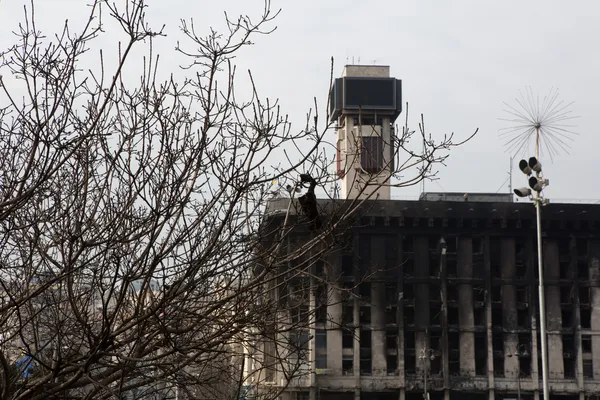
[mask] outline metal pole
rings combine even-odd
[[[543,398],[543,400],[549,400],[549,396],[547,362],[547,345],[546,341],[547,337],[546,324],[545,299],[543,277],[543,265],[542,242],[541,219],[541,205],[540,193],[536,191],[535,205],[536,209],[537,231],[538,270],[539,280],[539,300],[540,322],[541,349],[542,361]],[[536,157],[539,161],[539,132],[540,126],[536,125]],[[540,174],[536,172],[537,179],[540,180]]]
[[[541,351],[542,359],[543,400],[549,400],[548,376],[547,365],[546,321],[545,308],[545,299],[543,277],[543,267],[542,244],[541,221],[541,202],[539,198],[539,192],[536,196],[536,201],[535,205],[536,209],[537,229],[537,240],[538,262],[539,286],[539,298],[540,320]]]

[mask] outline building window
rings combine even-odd
[[[266,370],[265,377],[266,382],[274,382],[275,378],[275,344],[273,340],[269,338],[265,341],[264,346],[264,366]]]
[[[368,173],[379,173],[383,168],[383,141],[381,137],[377,136],[362,136],[361,162],[361,166],[364,171]]]
[[[361,375],[370,375],[372,371],[371,338],[371,331],[361,330],[360,337],[360,371]]]
[[[487,336],[486,332],[475,332],[475,369],[476,375],[481,376],[487,376],[487,353],[488,349],[487,342]]]
[[[393,375],[396,373],[397,365],[397,355],[387,355],[387,374],[389,375]]]
[[[342,365],[343,375],[353,375],[353,355],[343,355],[342,360]]]
[[[302,360],[306,360],[307,358],[309,348],[308,344],[309,340],[308,330],[299,330],[291,333],[290,336],[290,344],[293,350],[297,355],[298,359]]]
[[[316,359],[315,364],[315,368],[319,369],[323,369],[327,368],[327,331],[323,329],[318,329],[320,330],[316,330],[315,337]]]
[[[354,346],[354,335],[352,331],[348,329],[344,329],[342,332],[342,347],[352,349]]]
[[[593,378],[593,360],[589,359],[584,359],[583,362],[583,372],[584,378]]]
[[[310,397],[309,392],[297,392],[296,395],[296,400],[309,400]]]
[[[581,344],[582,342],[582,351],[584,354],[588,354],[592,353],[592,340],[591,335],[582,335]]]

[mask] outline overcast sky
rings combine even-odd
[[[508,190],[509,154],[505,152],[498,130],[509,125],[498,119],[505,117],[503,101],[516,106],[515,97],[528,86],[543,98],[553,87],[559,89],[560,99],[568,103],[573,101],[573,114],[578,116],[575,129],[579,134],[569,154],[561,153],[552,161],[543,159],[545,175],[552,181],[545,194],[550,198],[573,199],[600,199],[600,186],[593,174],[600,166],[597,155],[600,142],[595,116],[600,108],[600,4],[592,0],[571,2],[552,0],[519,1],[445,0],[362,1],[346,0],[273,0],[273,7],[283,9],[273,25],[278,27],[273,35],[255,37],[255,46],[243,52],[237,60],[241,70],[251,68],[263,95],[280,99],[282,107],[291,117],[297,128],[301,128],[306,111],[312,106],[314,96],[325,106],[331,56],[335,57],[335,75],[339,76],[345,63],[378,64],[390,65],[392,76],[403,80],[403,99],[409,103],[411,119],[415,128],[420,113],[424,113],[428,132],[437,138],[453,131],[459,137],[466,137],[479,126],[480,133],[470,143],[453,151],[446,168],[441,169],[439,183],[427,183],[427,191],[492,192]],[[148,10],[149,20],[156,25],[165,24],[167,36],[157,44],[159,50],[171,53],[177,39],[182,39],[178,19],[194,17],[198,29],[207,32],[210,25],[221,26],[222,12],[260,14],[263,0],[227,0],[215,1],[153,0]],[[43,29],[56,29],[67,18],[76,24],[88,11],[85,0],[37,0],[38,22]],[[4,49],[14,40],[10,33],[23,18],[23,0],[0,0],[0,48]],[[513,170],[513,186],[523,186],[525,180],[518,169],[516,158]],[[102,41],[102,46],[114,46],[119,37],[108,30]],[[418,196],[419,187],[393,191],[393,196]],[[168,66],[168,59],[161,64],[163,69],[176,69],[177,65]]]

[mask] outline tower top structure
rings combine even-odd
[[[368,198],[390,199],[390,179],[394,170],[395,146],[395,135],[393,123],[402,111],[402,98],[401,81],[390,76],[390,67],[381,65],[346,65],[341,78],[336,78],[330,94],[329,109],[332,122],[337,122],[337,173],[342,182],[342,197],[347,199]]]

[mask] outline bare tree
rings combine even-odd
[[[152,42],[167,39],[146,23],[144,0],[94,1],[83,29],[75,34],[66,23],[62,32],[48,37],[37,29],[33,2],[16,34],[15,45],[0,54],[0,328],[0,399],[117,398],[125,394],[140,397],[159,392],[166,396],[235,398],[246,384],[243,365],[251,352],[264,368],[254,368],[257,381],[268,379],[269,368],[285,362],[288,382],[302,372],[301,359],[256,345],[266,340],[286,341],[291,353],[301,354],[305,342],[289,333],[308,320],[304,315],[284,325],[267,316],[302,311],[290,302],[270,297],[273,288],[294,287],[296,276],[310,269],[321,255],[332,250],[342,222],[357,209],[357,203],[320,221],[312,237],[296,247],[289,245],[289,232],[306,221],[290,217],[291,198],[283,227],[260,227],[266,203],[289,183],[293,198],[299,175],[307,172],[321,186],[332,180],[328,145],[323,139],[329,125],[321,121],[315,110],[309,112],[305,129],[294,130],[276,102],[261,98],[251,74],[245,78],[253,87],[248,100],[235,91],[237,76],[233,59],[240,49],[249,45],[251,36],[271,33],[276,15],[267,0],[257,20],[244,16],[227,20],[224,34],[211,30],[204,36],[190,20],[182,20],[181,29],[187,41],[177,44],[175,51],[190,62],[165,80],[158,80],[159,56],[152,54]],[[432,175],[433,166],[446,159],[441,154],[454,146],[450,137],[436,144],[422,132],[424,152],[407,150],[414,132],[405,129],[397,144],[408,151],[415,162],[399,166],[397,172],[404,176],[409,166],[428,165],[425,169],[416,169],[411,185]],[[104,52],[94,47],[105,26],[104,17],[116,21],[128,39],[118,45],[118,62],[112,70],[105,66]],[[124,66],[135,62],[130,55],[137,49],[148,51],[138,82],[123,79]],[[90,49],[97,51],[95,68],[85,71],[80,64]],[[292,265],[281,274],[280,265]],[[264,395],[277,396],[277,389]],[[402,185],[406,180],[385,184]]]

